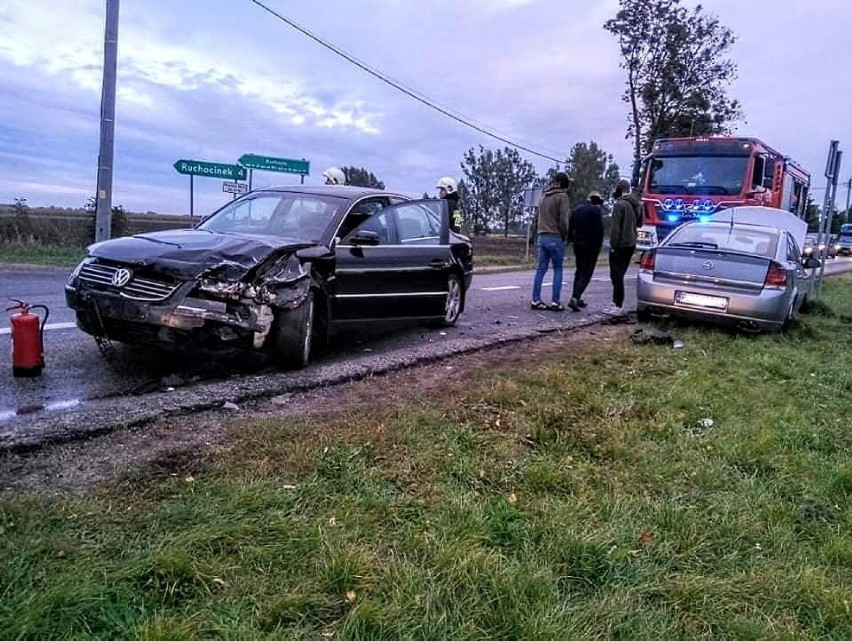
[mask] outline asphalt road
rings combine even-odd
[[[96,414],[108,422],[139,422],[157,413],[157,406],[175,411],[190,408],[194,402],[210,405],[241,396],[273,393],[343,378],[365,376],[369,373],[491,344],[592,322],[600,317],[600,310],[609,300],[611,289],[606,266],[599,268],[585,298],[591,305],[581,313],[531,311],[529,307],[532,271],[476,274],[465,312],[456,327],[441,330],[415,325],[376,324],[366,329],[339,334],[328,353],[303,372],[277,373],[264,357],[242,354],[215,357],[208,353],[175,355],[154,350],[118,346],[108,359],[101,354],[93,339],[73,327],[73,313],[65,307],[63,288],[69,269],[0,267],[0,300],[17,298],[50,306],[51,312],[45,337],[46,369],[39,379],[15,379],[11,373],[9,324],[0,325],[0,441],[16,438],[16,431],[34,436],[42,429],[64,429],[73,421],[84,423]],[[852,271],[852,259],[839,259],[830,262],[827,272]],[[632,308],[636,265],[629,272],[627,308]],[[566,289],[570,288],[573,274],[566,270]],[[543,293],[549,301],[549,276]]]

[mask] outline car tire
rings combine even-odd
[[[450,274],[447,283],[447,298],[445,306],[445,314],[440,322],[441,326],[447,327],[454,326],[458,319],[464,306],[464,302],[465,294],[461,279],[455,274]]]
[[[274,357],[280,366],[287,369],[302,369],[308,365],[311,356],[315,321],[315,314],[314,293],[310,290],[304,302],[295,309],[278,311],[271,331],[273,340],[272,349]]]

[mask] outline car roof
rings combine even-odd
[[[298,193],[347,198],[353,200],[372,195],[380,195],[404,198],[402,195],[372,188],[353,186],[329,185],[308,186],[304,185],[289,185],[285,186],[270,186],[257,189],[254,191],[284,191],[292,193]]]

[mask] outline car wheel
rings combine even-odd
[[[445,314],[440,323],[444,326],[453,326],[457,321],[463,307],[464,299],[464,293],[461,281],[458,276],[454,274],[449,275],[447,287],[447,297],[445,307]]]
[[[314,327],[314,320],[315,308],[313,291],[311,291],[303,303],[295,309],[278,311],[272,330],[274,356],[281,366],[290,369],[301,369],[307,366],[310,360]]]

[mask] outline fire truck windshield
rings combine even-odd
[[[742,192],[746,181],[749,157],[745,156],[696,156],[679,155],[675,156],[654,156],[650,162],[647,192],[654,194],[738,195]]]

